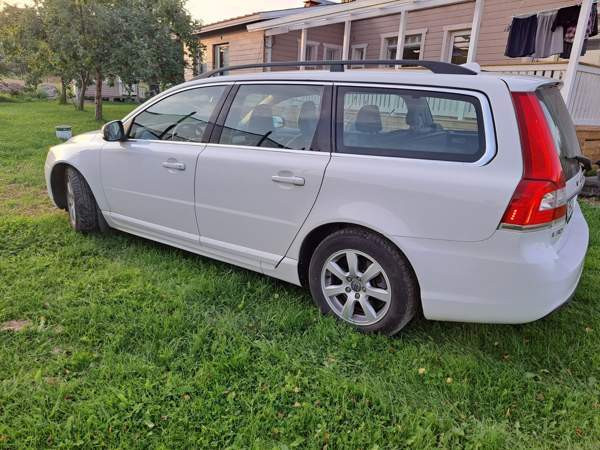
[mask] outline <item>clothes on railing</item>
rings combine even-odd
[[[525,57],[544,58],[558,54],[563,58],[569,58],[577,26],[581,5],[575,5],[555,10],[545,11],[527,16],[520,16],[514,17],[510,26],[505,56],[512,57]],[[598,19],[597,4],[593,3],[587,26],[585,39],[598,34]],[[587,40],[582,48],[582,55],[586,54]]]
[[[562,26],[554,27],[556,17],[558,13],[557,11],[551,11],[538,14],[537,16],[538,22],[535,43],[535,49],[532,55],[535,58],[545,58],[553,55],[562,53],[564,48],[563,31]]]
[[[515,17],[511,25],[506,50],[504,55],[511,57],[521,57],[528,56],[534,53],[536,48],[536,36],[538,24],[538,19],[537,15],[531,15],[531,16],[524,18]]]

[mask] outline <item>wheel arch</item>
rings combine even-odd
[[[418,277],[411,262],[404,251],[394,242],[384,234],[367,226],[349,222],[333,222],[320,225],[310,231],[304,238],[300,247],[298,261],[298,276],[302,286],[308,286],[308,274],[310,261],[314,252],[321,241],[331,234],[341,229],[348,228],[356,228],[364,230],[374,234],[378,235],[389,242],[397,249],[407,262],[413,274],[417,284],[417,289],[420,298],[420,286]]]
[[[70,164],[65,162],[57,162],[52,168],[50,175],[50,187],[53,200],[58,207],[65,210],[67,209],[66,192],[65,182],[66,178],[66,169],[69,167],[75,167]]]

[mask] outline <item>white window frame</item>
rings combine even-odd
[[[355,44],[351,46],[349,58],[350,60],[354,59],[353,54],[354,56],[354,50],[357,49],[362,49],[363,51],[363,58],[361,59],[366,60],[367,58],[367,50],[368,46],[367,42],[362,44]],[[365,67],[364,63],[363,65],[355,65],[351,67],[353,68],[365,68]]]
[[[306,59],[307,62],[316,62],[320,59],[318,58],[319,48],[321,44],[321,43],[316,41],[307,40],[306,43],[307,51],[309,47],[313,47],[315,53],[310,60]],[[302,59],[301,58],[301,54],[302,50],[300,46],[301,42],[300,38],[298,41],[298,60]],[[314,69],[318,66],[316,65],[314,66],[305,66],[305,69]],[[308,51],[305,53],[308,54]]]
[[[428,28],[423,28],[421,29],[410,30],[405,33],[404,42],[402,46],[402,55],[404,54],[404,50],[406,43],[406,37],[411,36],[420,35],[421,37],[419,52],[419,60],[423,60],[424,58],[425,41]]]
[[[399,37],[397,32],[393,32],[391,33],[385,33],[380,35],[380,59],[387,59],[386,55],[388,47],[387,45],[386,47],[386,40],[389,38],[395,38]],[[398,52],[398,43],[396,46],[396,52]],[[398,53],[395,54],[398,55]]]
[[[227,49],[228,56],[229,56],[230,44],[229,42],[223,42],[219,43],[213,44],[212,53],[214,54],[212,55],[213,61],[213,69],[221,68],[226,66],[219,66],[220,62],[222,62],[218,56],[220,47],[226,47]]]
[[[340,59],[343,59],[342,54],[343,46],[335,44],[325,43],[323,43],[323,53],[322,60],[326,60],[326,54],[327,50],[331,49],[339,51],[340,57]]]
[[[397,42],[396,49],[396,59],[398,59],[399,53],[399,46],[403,56],[406,39],[406,36],[421,35],[420,49],[419,60],[425,59],[424,58],[425,41],[428,28],[423,28],[419,29],[408,30],[404,36],[404,41],[401,46]],[[393,32],[391,33],[385,33],[380,35],[380,59],[387,59],[386,55],[387,53],[388,46],[386,46],[386,40],[389,38],[398,38],[398,32]]]
[[[447,62],[451,62],[451,54],[453,47],[453,37],[456,33],[468,31],[472,37],[472,23],[465,23],[463,24],[450,25],[443,27],[443,37],[441,53],[440,57],[440,61]]]

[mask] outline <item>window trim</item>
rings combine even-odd
[[[419,52],[419,56],[418,60],[424,60],[425,41],[428,30],[427,28],[417,29],[411,30],[406,32],[404,38],[405,40],[402,46],[402,56],[404,56],[404,52],[406,45],[406,38],[409,36],[413,36],[420,35],[421,37]]]
[[[308,62],[318,62],[319,60],[319,49],[321,45],[321,43],[317,41],[307,40],[306,42],[307,50],[309,46],[314,48],[315,52],[314,59],[306,60]],[[301,41],[300,39],[297,40],[298,44],[298,61],[300,61],[301,57],[301,49],[300,45]],[[315,66],[305,66],[305,69],[315,69],[319,65],[317,64],[313,65]]]
[[[387,51],[390,46],[386,45],[386,40],[390,38],[395,38],[399,37],[397,32],[392,32],[390,33],[386,33],[380,34],[380,59],[388,59],[386,53],[387,55]],[[398,42],[396,45],[396,58],[394,59],[397,59],[398,51]]]
[[[357,44],[351,45],[350,52],[350,58],[348,58],[352,60],[355,59],[353,54],[355,49],[361,49],[364,51],[362,60],[366,60],[367,59],[367,55],[368,43],[360,43],[362,44]],[[353,65],[352,68],[365,68],[365,67],[364,63],[363,65]]]
[[[413,85],[380,84],[364,83],[334,83],[334,97],[332,138],[333,142],[333,155],[340,157],[373,158],[393,158],[417,160],[429,163],[444,164],[457,164],[471,166],[484,166],[495,158],[497,151],[497,142],[494,121],[489,99],[484,93],[475,90],[463,89],[429,87]],[[432,158],[422,158],[406,156],[391,156],[345,153],[338,150],[338,142],[343,132],[343,95],[340,95],[340,88],[364,88],[385,90],[418,91],[430,92],[434,94],[443,93],[474,97],[479,101],[481,124],[483,128],[484,152],[477,161],[460,161]]]
[[[343,48],[343,46],[335,44],[325,43],[323,43],[323,51],[322,60],[325,61],[326,59],[326,54],[328,49],[338,50],[340,53],[340,58]]]
[[[440,57],[440,61],[445,62],[451,62],[452,37],[456,32],[469,31],[469,33],[472,37],[472,23],[463,23],[465,24],[448,25],[443,28],[443,34],[442,49]]]
[[[217,66],[217,60],[218,48],[221,47],[227,47],[229,53],[230,42],[222,42],[220,43],[216,43],[212,45],[212,55],[213,59],[212,63],[213,69],[221,68],[226,66]]]
[[[404,41],[401,46],[396,44],[396,59],[398,59],[399,51],[399,47],[401,47],[402,55],[403,56],[406,43],[406,37],[408,36],[421,35],[420,50],[419,56],[419,60],[423,60],[424,58],[425,41],[428,28],[421,28],[417,29],[408,30],[404,35]],[[398,38],[398,32],[392,32],[380,34],[380,59],[389,59],[387,56],[387,51],[390,46],[386,46],[386,40],[390,38]]]
[[[292,81],[248,80],[249,81],[236,82],[232,89],[230,90],[211,131],[211,133],[208,143],[212,146],[216,146],[226,148],[237,148],[241,147],[249,149],[268,151],[302,153],[311,154],[325,152],[332,153],[333,113],[333,82]],[[311,146],[310,150],[301,150],[226,144],[219,143],[226,119],[236,97],[240,87],[246,85],[288,85],[323,86],[323,94],[321,102],[320,115]]]
[[[209,140],[219,114],[234,84],[233,82],[216,82],[190,86],[160,95],[156,98],[146,105],[140,105],[145,107],[138,111],[134,110],[130,116],[126,116],[123,122],[126,133],[126,142],[145,142],[162,143],[192,145],[205,145]],[[129,136],[131,129],[136,117],[143,113],[159,102],[169,97],[190,90],[217,86],[224,86],[225,88],[223,93],[216,105],[210,117],[205,131],[200,142],[188,142],[164,140],[142,139],[130,138]]]

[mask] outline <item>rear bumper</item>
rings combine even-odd
[[[551,244],[551,234],[556,233],[557,229],[525,233],[499,229],[489,240],[471,243],[399,238],[395,242],[406,254],[413,266],[420,284],[423,309],[426,319],[437,320],[492,323],[526,323],[543,317],[558,308],[572,297],[576,289],[582,272],[589,239],[589,229],[580,209],[577,204],[571,221],[558,242]]]

